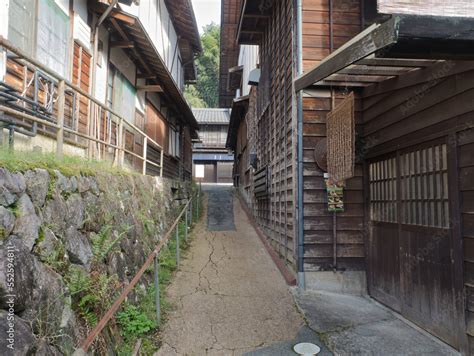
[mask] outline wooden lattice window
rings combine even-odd
[[[370,213],[372,221],[398,223],[397,190],[397,179],[396,158],[394,157],[388,159],[372,163],[369,167],[370,187]]]
[[[447,169],[447,148],[446,144],[441,144],[405,153],[400,156],[402,223],[407,224],[434,227],[449,228],[448,174]]]
[[[402,152],[396,157],[386,159],[371,163],[369,167],[370,211],[371,221],[398,223],[428,227],[449,228],[450,224],[449,208],[447,158],[447,144],[437,144],[418,149]],[[400,211],[400,218],[397,216]]]

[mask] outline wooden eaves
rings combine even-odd
[[[238,24],[237,39],[238,44],[243,44],[256,45],[260,43],[265,27],[269,20],[272,10],[273,5],[275,0],[260,1],[248,0],[243,0],[241,10],[239,22]]]
[[[375,23],[349,41],[331,54],[322,61],[295,80],[295,90],[300,91],[311,86],[327,86],[366,87],[370,85],[394,78],[408,71],[419,70],[433,65],[441,60],[458,59],[474,59],[474,53],[474,19],[468,18],[456,18],[409,15],[396,15],[382,23]]]
[[[161,88],[161,93],[166,99],[170,107],[188,123],[193,130],[198,130],[199,126],[188,104],[163,60],[148,35],[140,20],[136,17],[118,9],[114,9],[109,15],[107,20],[116,31],[122,42],[133,42],[134,46],[123,49],[136,63],[140,71],[140,75],[155,83],[147,83],[147,85],[153,85],[154,90]],[[95,2],[92,8],[100,14],[108,7],[104,4]]]

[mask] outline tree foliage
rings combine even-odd
[[[197,68],[197,81],[195,85],[188,85],[185,91],[185,96],[189,103],[193,107],[218,107],[219,66],[220,44],[220,27],[214,23],[205,26],[203,34],[201,36],[201,40],[203,48],[203,54],[196,60]]]

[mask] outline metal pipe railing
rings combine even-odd
[[[58,93],[59,103],[57,120],[58,124],[54,125],[43,120],[41,122],[33,119],[33,115],[26,117],[21,110],[12,111],[2,110],[7,106],[1,105],[2,111],[52,127],[57,128],[57,152],[58,156],[62,156],[62,150],[64,137],[63,133],[67,132],[97,143],[103,144],[116,150],[116,161],[119,166],[123,165],[125,153],[129,154],[142,160],[143,164],[142,173],[146,173],[146,166],[148,163],[160,168],[160,176],[163,176],[163,169],[164,151],[162,146],[154,140],[138,127],[88,93],[59,74],[45,66],[14,45],[2,36],[0,36],[0,50],[5,49],[11,52],[18,57],[14,59],[34,71],[40,70],[50,76],[55,81],[58,86]],[[86,98],[90,101],[90,107],[95,106],[111,114],[115,123],[118,127],[117,145],[112,144],[88,134],[84,134],[74,130],[64,127],[64,109],[62,104],[65,92],[69,90],[65,88],[69,88],[75,93],[77,93]],[[138,134],[143,137],[144,142],[143,157],[137,154],[125,149],[125,141],[123,137],[125,127]],[[149,144],[155,146],[161,151],[159,164],[147,159],[147,150],[145,147]],[[91,116],[94,110],[89,110],[87,117],[87,127],[90,127],[91,120]]]
[[[192,201],[195,199],[196,213],[196,221],[199,215],[199,210],[200,192],[198,191],[196,195],[190,198],[163,238],[147,258],[145,262],[130,282],[115,301],[111,307],[104,315],[87,337],[80,345],[73,355],[84,355],[90,347],[94,341],[117,311],[125,300],[128,294],[132,291],[148,268],[153,262],[154,272],[155,297],[157,320],[161,319],[160,295],[159,280],[159,254],[162,248],[170,241],[173,236],[173,232],[176,231],[176,248],[177,268],[179,269],[180,263],[179,226],[184,214],[185,218],[185,239],[187,242],[188,236],[188,221],[191,221],[194,214]]]

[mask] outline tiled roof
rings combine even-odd
[[[199,124],[228,124],[230,120],[230,109],[192,109],[194,115],[196,119]]]

